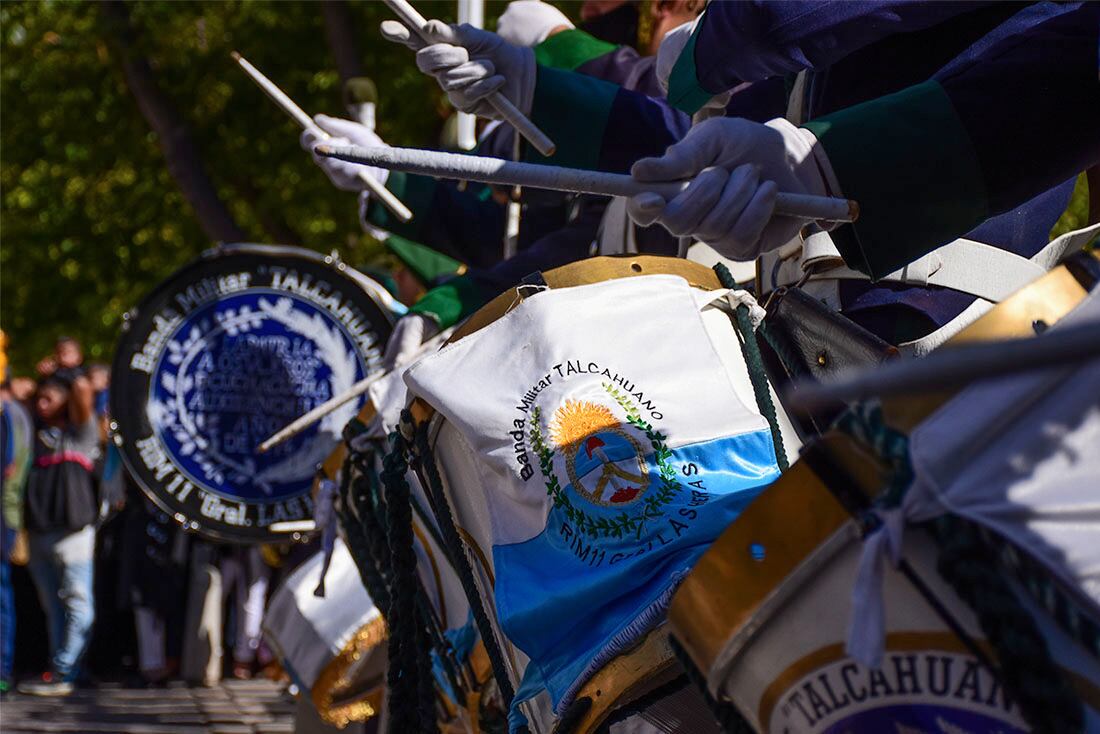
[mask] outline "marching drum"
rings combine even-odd
[[[326,576],[324,596],[315,596],[322,571],[324,552],[318,552],[294,571],[272,595],[264,620],[265,639],[270,642],[295,684],[310,697],[323,721],[341,728],[351,721],[366,721],[382,710],[386,663],[386,626],[381,614],[363,587],[354,563],[343,541],[337,540]]]
[[[477,599],[485,608],[511,684],[532,731],[549,731],[569,717],[569,731],[590,731],[609,719],[629,716],[661,731],[714,731],[714,720],[693,688],[669,684],[683,676],[669,648],[659,584],[641,592],[657,595],[639,617],[617,629],[602,630],[611,643],[595,649],[586,666],[552,674],[553,654],[532,645],[532,632],[560,627],[573,630],[608,626],[585,614],[584,604],[594,592],[610,590],[617,570],[579,590],[575,602],[564,594],[562,612],[571,607],[571,619],[533,608],[526,625],[512,609],[525,595],[509,575],[538,558],[538,545],[553,535],[548,548],[564,551],[562,575],[625,569],[648,553],[661,558],[660,545],[675,542],[702,513],[697,509],[712,499],[710,483],[722,484],[717,463],[708,466],[706,442],[727,432],[749,431],[763,452],[756,457],[731,445],[721,448],[734,484],[759,488],[776,477],[773,438],[759,412],[738,332],[731,323],[733,305],[712,270],[680,259],[638,256],[630,258],[594,258],[544,273],[550,294],[581,294],[584,286],[615,289],[586,296],[595,303],[654,295],[686,307],[684,332],[694,329],[689,347],[667,336],[668,312],[650,322],[644,305],[633,317],[634,351],[616,355],[619,371],[599,377],[606,359],[577,353],[575,360],[537,366],[544,374],[508,396],[521,411],[493,430],[508,440],[492,449],[515,474],[488,463],[468,424],[483,420],[436,391],[427,365],[467,344],[457,364],[476,375],[486,361],[484,394],[506,390],[512,372],[531,371],[521,342],[513,354],[500,353],[482,338],[505,326],[506,315],[522,304],[539,303],[541,286],[521,286],[502,295],[472,316],[441,351],[412,366],[405,379],[415,397],[411,410],[418,425],[428,424],[429,438],[444,493],[473,572]],[[686,421],[683,427],[656,426],[666,413],[688,413],[692,406],[657,405],[659,389],[646,396],[626,375],[644,374],[653,349],[683,366],[680,385],[695,389],[697,405],[709,403],[744,422],[732,429],[720,419]],[[584,373],[592,384],[547,412],[540,422],[531,411],[548,385]],[[502,547],[501,537],[523,538],[505,513],[511,509],[518,527],[564,503],[571,507],[566,521],[526,541]],[[561,474],[557,487],[583,487],[583,498],[560,496],[549,502],[543,484]],[[597,311],[558,305],[561,320],[600,323]],[[796,453],[800,440],[781,409],[777,419],[787,452]],[[564,577],[544,576],[545,588],[527,587],[527,598],[558,594]],[[478,395],[461,384],[462,373],[447,362],[455,393]],[[583,530],[586,522],[614,526],[597,540]],[[546,459],[547,443],[564,450],[565,458]],[[515,477],[528,495],[518,497],[506,484]],[[547,332],[524,332],[529,343],[550,338]],[[653,340],[649,350],[634,348],[646,335]],[[569,700],[590,702],[570,713]],[[772,466],[752,465],[766,454]],[[545,435],[529,435],[537,421]],[[727,511],[712,507],[715,521]],[[690,383],[703,376],[708,384]],[[528,545],[535,555],[523,556]]]
[[[670,625],[717,700],[731,702],[759,733],[819,734],[850,731],[1019,732],[1029,730],[1020,707],[1008,694],[988,663],[992,647],[974,613],[937,569],[937,540],[923,524],[905,529],[903,560],[896,566],[869,553],[858,516],[888,483],[893,468],[847,434],[835,431],[804,448],[801,459],[738,517],[704,555],[676,593],[669,612]],[[1083,642],[1096,627],[1096,599],[1068,586],[1047,565],[1027,563],[1028,552],[1011,533],[1000,538],[1000,553],[1024,568],[1043,568],[1028,578],[994,567],[986,571],[1001,578],[1033,620],[1068,688],[1084,703],[1085,731],[1100,730],[1100,670],[1094,642]],[[956,337],[953,343],[1034,335],[1039,328],[1055,324],[1085,300],[1100,271],[1096,257],[1078,256],[1002,302]],[[889,426],[910,432],[944,403],[946,395],[893,399],[882,406]],[[1047,542],[1095,543],[1095,529],[1085,532],[1086,515],[1065,515],[1070,534],[1039,535]],[[866,665],[853,659],[852,641],[866,634],[882,640],[881,665]],[[882,593],[884,616],[866,612],[866,595]],[[1047,558],[1071,557],[1070,548],[1047,547]],[[1062,507],[1048,509],[1044,523],[1071,511]],[[893,521],[885,520],[877,539],[884,544]],[[1066,624],[1067,608],[1086,610]],[[973,445],[968,453],[976,460],[986,446]],[[999,424],[988,439],[996,444],[1001,436]],[[1043,588],[1041,604],[1027,591]],[[1023,508],[1005,510],[1017,522]],[[989,496],[976,498],[987,513]],[[862,582],[878,577],[881,589]],[[1080,607],[1065,599],[1084,599]]]
[[[112,429],[129,471],[157,504],[187,527],[219,539],[241,542],[262,542],[288,537],[311,526],[312,508],[309,491],[316,468],[339,443],[342,428],[358,411],[358,402],[350,402],[293,439],[262,455],[257,444],[294,418],[347,389],[380,366],[381,352],[393,325],[380,286],[342,263],[335,254],[328,257],[298,248],[249,244],[217,247],[175,273],[126,315],[113,366]]]

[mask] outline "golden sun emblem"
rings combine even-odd
[[[573,487],[591,501],[602,506],[614,506],[628,504],[640,498],[648,486],[648,473],[641,446],[622,427],[620,422],[607,407],[587,401],[566,400],[556,411],[549,427],[550,438],[566,455],[566,467]],[[591,466],[593,458],[601,464],[598,471],[588,470],[582,476],[578,470],[578,460]],[[618,446],[620,459],[613,461],[603,449],[611,450],[609,443]],[[629,450],[629,457],[622,456],[622,448]]]
[[[620,424],[608,407],[587,401],[567,400],[556,411],[549,427],[550,438],[556,446],[565,450],[572,448],[590,436],[602,430],[617,429]]]

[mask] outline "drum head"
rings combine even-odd
[[[362,400],[349,402],[291,440],[262,455],[257,444],[299,416],[345,390],[380,365],[382,351],[392,329],[392,319],[363,286],[367,279],[335,259],[297,248],[235,244],[210,251],[160,284],[126,319],[114,359],[111,404],[114,433],[128,469],[155,502],[182,523],[213,538],[242,542],[262,542],[288,538],[280,529],[312,518],[311,485],[318,467],[338,444],[343,426],[358,412]]]

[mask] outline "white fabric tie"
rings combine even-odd
[[[884,651],[885,627],[885,605],[883,593],[883,562],[887,557],[896,568],[900,561],[907,507],[903,504],[898,507],[872,511],[881,523],[879,528],[864,539],[857,576],[852,595],[852,608],[846,643],[846,653],[850,658],[871,669],[880,667]]]

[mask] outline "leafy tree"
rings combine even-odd
[[[214,244],[166,164],[163,142],[144,116],[125,74],[126,63],[145,60],[155,83],[188,132],[197,160],[235,227],[250,241],[295,243],[325,252],[338,247],[346,261],[375,265],[384,257],[378,244],[360,232],[354,195],[336,191],[298,145],[299,129],[230,61],[229,52],[237,49],[310,112],[343,115],[340,76],[332,49],[338,45],[343,68],[349,65],[347,35],[339,42],[326,33],[326,14],[349,18],[361,68],[379,86],[379,132],[387,141],[401,145],[433,145],[449,108],[435,84],[417,71],[409,50],[383,41],[376,28],[390,13],[377,2],[126,2],[134,33],[125,47],[119,44],[118,29],[98,3],[49,1],[0,3],[0,97],[3,116],[0,140],[0,267],[3,329],[11,336],[14,371],[26,374],[62,332],[84,339],[89,358],[108,359],[123,315],[163,278]],[[455,2],[417,2],[424,14],[453,20]]]
[[[359,231],[354,196],[336,191],[298,146],[298,129],[229,61],[230,50],[239,50],[309,111],[341,115],[341,77],[362,71],[375,79],[380,95],[379,133],[397,145],[431,145],[437,140],[449,108],[435,84],[418,72],[408,50],[383,41],[376,26],[390,15],[382,2],[150,1],[124,4],[134,33],[121,45],[118,26],[97,2],[23,1],[0,2],[0,322],[11,339],[15,372],[26,374],[62,332],[82,338],[91,359],[109,359],[123,313],[170,273],[214,244],[166,163],[165,142],[147,120],[127,81],[126,63],[147,62],[149,74],[187,136],[194,162],[206,174],[208,191],[227,211],[226,229],[239,229],[249,240],[298,244],[325,252],[337,247],[352,264],[377,264],[384,256],[378,244]],[[1088,214],[1084,176],[1056,233],[1082,225]],[[454,20],[454,0],[417,0],[424,15]],[[494,0],[487,9],[489,28],[506,3]],[[575,14],[576,4],[562,6]]]

